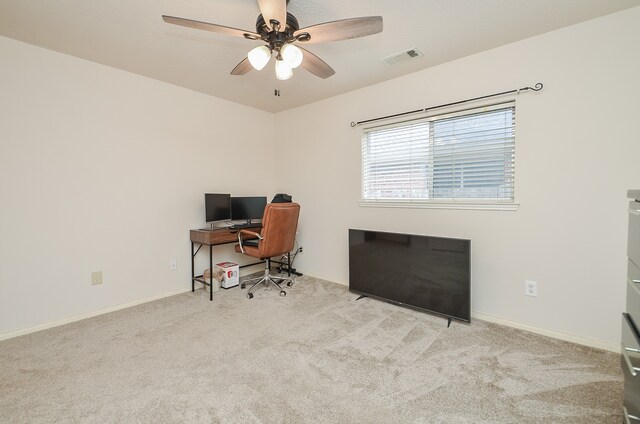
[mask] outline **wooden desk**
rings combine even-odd
[[[238,242],[238,229],[220,228],[211,230],[205,229],[198,229],[190,230],[191,250],[192,289],[192,293],[195,289],[195,283],[196,281],[210,287],[210,300],[213,301],[213,246],[234,243]],[[195,276],[195,256],[203,245],[209,246],[209,255],[210,275],[208,281],[204,278],[204,274]],[[258,226],[245,229],[259,233],[262,227]],[[199,244],[198,248],[194,252],[195,244]],[[256,265],[254,264],[248,264],[243,266]],[[248,236],[246,239],[250,239]]]

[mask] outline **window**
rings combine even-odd
[[[515,103],[507,103],[442,115],[428,117],[381,127],[369,128],[364,131],[362,143],[363,185],[363,204],[380,203],[414,204],[447,203],[514,203],[515,117]]]

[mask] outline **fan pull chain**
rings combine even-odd
[[[279,97],[280,97],[279,81],[276,77],[275,81],[274,96]]]

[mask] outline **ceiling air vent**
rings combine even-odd
[[[395,65],[399,63],[407,61],[411,59],[423,56],[423,53],[415,48],[412,48],[407,50],[392,54],[392,55],[380,59],[385,65],[390,66]]]

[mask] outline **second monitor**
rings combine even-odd
[[[253,220],[262,219],[267,202],[266,196],[259,196],[255,197],[231,197],[231,220],[245,220],[248,224]]]

